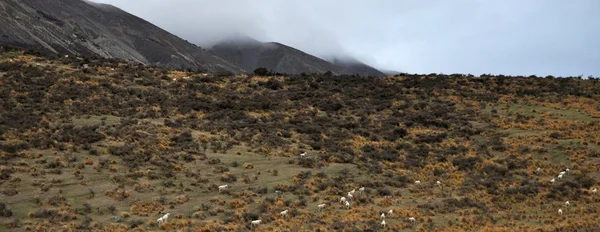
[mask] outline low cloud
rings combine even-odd
[[[191,42],[206,46],[235,33],[244,34],[265,42],[276,41],[324,58],[335,56],[353,57],[378,68],[416,73],[470,73],[478,75],[484,73],[516,75],[551,75],[562,76],[591,75],[600,76],[600,18],[597,13],[600,9],[600,1],[592,0],[569,1],[553,0],[506,0],[502,1],[464,0],[449,1],[443,0],[416,1],[408,0],[384,0],[364,1],[360,0],[334,1],[311,0],[297,1],[262,0],[222,0],[218,1],[200,0],[96,0],[100,2],[111,4],[147,20]]]

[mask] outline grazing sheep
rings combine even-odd
[[[562,173],[560,176],[559,174],[557,178],[559,179],[557,180],[561,180],[563,177]]]
[[[554,178],[550,181],[553,185],[555,182],[555,178]]]
[[[350,209],[350,203],[347,201],[345,201],[345,205],[346,209]]]
[[[305,158],[307,154],[307,152],[304,152],[300,154],[300,158]]]
[[[219,193],[223,190],[227,188],[229,186],[227,184],[225,185],[218,186],[218,189]]]
[[[347,200],[346,199],[345,197],[341,197],[340,199],[340,203],[344,204],[343,203]]]
[[[568,206],[566,207],[570,206],[570,202],[568,201],[566,201],[565,204],[565,206]]]
[[[386,224],[385,220],[382,220],[381,225],[381,226],[385,228]]]
[[[421,184],[421,181],[418,180],[413,183],[417,185]]]
[[[171,213],[168,213],[166,214],[161,217],[162,221],[167,222],[168,218],[170,214]]]
[[[383,212],[380,216],[381,219],[385,219],[385,217],[386,217],[384,213]]]
[[[597,194],[598,192],[597,188],[595,188],[592,190],[592,194]]]
[[[352,193],[349,192],[347,195],[348,200],[353,200],[353,196]]]
[[[322,211],[326,205],[327,204],[320,204],[317,206],[318,210],[318,211]]]
[[[288,211],[287,209],[285,210],[280,212],[280,214],[283,218],[284,217],[287,215]]]
[[[163,221],[162,217],[161,217],[157,219],[157,224],[159,224],[163,223]]]
[[[558,209],[558,215],[560,215],[558,216],[563,215],[563,213],[562,209]]]
[[[360,187],[359,190],[359,195],[362,195],[365,189],[365,187]]]
[[[387,213],[389,218],[390,217],[391,217],[393,213],[393,211],[391,208]]]
[[[566,174],[570,173],[570,169],[568,168],[565,169]]]
[[[564,171],[562,171],[558,174],[561,175],[565,175],[567,173]]]
[[[534,173],[536,174],[539,174],[541,172],[541,168],[539,167],[537,168],[536,169]]]
[[[409,220],[411,224],[415,224],[416,220],[414,217],[411,217],[407,219]]]
[[[252,226],[258,226],[261,222],[261,220],[255,220],[251,221]]]

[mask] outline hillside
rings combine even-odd
[[[0,54],[0,225],[0,231],[149,231],[582,231],[594,231],[600,227],[600,195],[592,193],[600,177],[600,88],[598,79],[444,75],[405,75],[381,78],[342,76],[278,76],[216,75],[198,72],[185,72],[121,63],[106,59],[89,60],[87,69],[80,69],[84,61],[73,57],[53,59],[19,51],[5,51]],[[352,189],[356,190],[348,210],[338,201]],[[571,170],[553,184],[549,181],[566,168]],[[385,217],[386,227],[382,228],[380,215],[390,210],[394,213]],[[157,224],[157,219],[166,213],[170,214],[167,222]],[[251,226],[251,220],[262,220],[259,226]],[[318,204],[326,204],[322,212],[317,210]],[[226,188],[220,193],[217,187],[226,184]],[[279,212],[289,210],[285,219]],[[556,214],[559,207],[565,214]]]
[[[109,58],[116,58],[151,65],[173,68],[189,68],[215,72],[242,72],[240,69],[219,58],[209,54],[198,47],[146,21],[110,5],[99,4],[81,0],[5,0],[0,2],[0,44],[21,47],[27,49],[43,49],[51,53],[70,54],[75,54],[83,56],[97,56]]]
[[[334,58],[332,62],[335,65],[343,68],[348,71],[348,72],[353,74],[357,74],[361,76],[382,77],[387,76],[387,74],[355,59],[347,59],[349,58],[342,59],[338,58]]]
[[[257,68],[263,67],[275,73],[299,74],[302,73],[324,73],[328,71],[338,75],[355,73],[355,72],[333,64],[329,62],[291,47],[275,42],[264,43],[247,37],[231,37],[223,40],[210,48],[211,53],[226,60],[231,63],[243,68],[246,72],[250,73]]]

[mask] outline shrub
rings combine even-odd
[[[244,212],[242,215],[243,219],[247,222],[253,221],[254,220],[258,220],[259,216],[257,213],[249,212]]]
[[[218,158],[210,158],[208,159],[207,159],[206,163],[210,165],[218,164],[222,161]]]
[[[265,76],[269,74],[269,70],[263,67],[259,67],[254,70],[254,74],[258,75]]]
[[[460,157],[453,160],[452,163],[455,166],[457,166],[458,170],[467,171],[471,171],[474,166],[478,163],[482,161],[483,160],[479,157]]]
[[[223,182],[229,183],[234,182],[238,179],[237,178],[234,174],[228,173],[223,173],[225,174],[221,175],[220,180]]]
[[[11,210],[7,208],[5,203],[1,202],[0,203],[0,216],[5,217],[11,217],[13,214]]]

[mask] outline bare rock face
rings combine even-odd
[[[242,69],[206,52],[199,47],[188,42],[144,20],[110,5],[96,3],[80,0],[1,0],[0,5],[0,45],[8,45],[28,49],[41,49],[56,53],[89,56],[100,56],[108,58],[116,58],[151,65],[173,68],[189,68],[197,70],[212,72],[227,72],[240,73]]]

